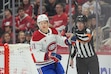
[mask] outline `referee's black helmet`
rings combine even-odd
[[[78,15],[76,19],[76,22],[87,22],[87,17],[84,15]]]

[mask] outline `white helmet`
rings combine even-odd
[[[38,25],[41,21],[48,21],[49,24],[49,20],[48,17],[44,14],[40,14],[42,15],[38,15],[37,20]]]

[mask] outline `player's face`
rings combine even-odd
[[[42,32],[47,33],[48,31],[48,26],[49,28],[48,23],[48,21],[41,21],[39,24],[39,28]]]
[[[84,23],[82,22],[77,22],[77,27],[79,31],[82,31],[84,28]]]

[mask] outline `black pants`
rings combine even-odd
[[[77,74],[89,74],[87,73],[92,74],[100,74],[99,71],[99,65],[97,56],[96,55],[91,57],[85,58],[78,58],[77,56],[76,60]]]

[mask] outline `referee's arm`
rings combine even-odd
[[[89,42],[91,40],[92,36],[92,34],[90,33],[84,34],[86,33],[82,34],[76,34],[77,38],[80,42]]]

